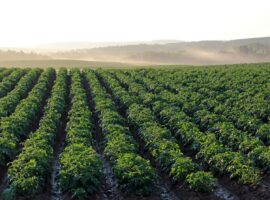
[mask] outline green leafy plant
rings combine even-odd
[[[212,175],[208,172],[205,172],[199,171],[198,172],[192,173],[187,176],[187,181],[191,188],[197,191],[202,192],[211,192],[213,189],[214,183],[215,185],[215,180]]]

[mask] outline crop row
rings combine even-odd
[[[13,68],[5,69],[3,69],[2,67],[2,71],[0,73],[0,81],[4,80],[2,79],[4,78],[14,71],[19,69],[14,68],[16,69]]]
[[[194,114],[190,120],[199,125],[201,130],[208,130],[208,132],[214,133],[216,137],[221,143],[230,148],[234,151],[238,151],[243,153],[248,155],[246,156],[251,159],[257,166],[262,168],[263,170],[268,171],[270,162],[270,149],[266,146],[256,137],[248,133],[241,131],[237,129],[230,123],[223,120],[226,117],[222,117],[222,115],[210,114],[205,110],[197,110]],[[160,95],[164,100],[170,101],[177,105],[185,110],[184,105],[180,103],[178,96],[170,92],[163,88],[163,90],[152,89],[153,91],[158,92],[163,91]],[[153,83],[153,81],[150,81],[150,85],[148,79],[140,78],[140,80],[144,80],[143,85],[149,88],[155,88],[152,86],[157,85],[162,86],[158,83]],[[188,106],[190,108],[192,108],[188,110],[196,110],[196,108]],[[170,95],[170,99],[166,98]],[[201,103],[196,106],[201,106]],[[188,102],[185,104],[189,104]],[[166,93],[163,92],[166,91]]]
[[[10,182],[10,186],[5,192],[5,198],[10,199],[16,195],[20,195],[31,196],[36,195],[44,189],[47,180],[50,175],[52,166],[53,154],[53,146],[56,134],[57,131],[61,122],[61,118],[66,105],[65,103],[67,92],[67,71],[63,69],[59,71],[52,90],[51,95],[44,110],[44,115],[41,120],[39,124],[39,128],[35,132],[31,133],[28,139],[24,143],[22,151],[19,155],[17,159],[12,162],[8,170],[8,177]]]
[[[17,83],[20,78],[25,74],[26,70],[14,70],[11,74],[3,79],[0,83],[0,98],[4,96],[10,91],[12,90]]]
[[[92,114],[89,109],[88,105],[86,92],[83,87],[81,74],[79,70],[71,70],[71,86],[70,91],[71,107],[68,113],[68,121],[66,129],[67,134],[66,139],[67,144],[60,157],[60,187],[63,192],[69,192],[73,198],[85,198],[90,192],[90,194],[98,190],[101,184],[102,172],[101,161],[94,149],[92,147],[93,138],[92,134],[93,130],[92,118]]]
[[[116,106],[112,100],[110,95],[105,92],[105,88],[102,87],[93,71],[89,71],[86,75],[89,83],[90,83],[93,96],[96,107],[96,111],[98,112],[100,120],[100,124],[102,131],[105,135],[105,147],[104,152],[107,157],[110,161],[113,166],[113,171],[118,180],[120,185],[123,190],[130,193],[141,194],[145,195],[151,193],[155,180],[155,174],[153,169],[150,164],[150,162],[142,158],[137,152],[138,151],[134,140],[130,134],[128,127],[125,126],[125,121],[117,111]]]
[[[182,110],[177,108],[175,100],[174,102],[175,97],[168,95],[157,95],[150,93],[145,90],[144,86],[136,83],[134,79],[132,84],[130,80],[125,80],[125,82],[129,84],[130,89],[129,90],[131,94],[135,94],[139,96],[143,102],[153,108],[153,110],[160,115],[162,119],[169,120],[165,123],[174,123],[175,126],[170,126],[173,133],[177,133],[184,142],[189,145],[198,152],[197,156],[202,158],[209,164],[213,171],[218,171],[222,174],[229,174],[231,178],[237,178],[241,183],[248,184],[257,184],[260,179],[260,175],[259,171],[253,168],[253,163],[238,152],[234,152],[229,149],[225,147],[216,139],[214,134],[208,133],[204,133],[199,130],[195,124],[187,120],[188,116],[183,112],[178,112]],[[161,113],[169,114],[165,116],[161,116]],[[123,80],[124,76],[120,76],[123,78],[120,80]]]
[[[261,70],[257,71],[253,70],[252,73],[243,70],[243,72],[235,70],[233,75],[228,73],[220,77],[214,78],[214,74],[207,75],[209,82],[205,84],[205,79],[201,78],[191,79],[197,83],[189,84],[185,82],[186,78],[178,72],[175,73],[174,76],[166,75],[160,78],[152,72],[145,75],[159,81],[169,89],[177,93],[181,93],[183,100],[188,99],[192,102],[196,101],[197,107],[213,113],[224,121],[232,123],[236,128],[258,137],[267,144],[269,143],[268,138],[269,129],[268,118],[270,114],[270,108],[268,103],[269,99],[269,95],[268,92],[270,88],[268,70],[263,71]],[[197,87],[202,84],[204,87]],[[222,75],[224,73],[217,73]],[[202,72],[198,72],[199,75]],[[183,82],[178,80],[184,80]],[[210,81],[213,84],[209,84]]]
[[[41,70],[39,69],[32,69],[23,77],[20,80],[17,84],[15,88],[5,96],[0,99],[0,118],[5,117],[11,114],[15,109],[18,104],[21,100],[22,99],[26,97],[28,93],[32,88],[35,84],[41,72]]]
[[[112,198],[116,193],[127,198],[137,196],[157,195],[156,189],[164,188],[174,196],[179,196],[178,190],[201,197],[205,195],[197,192],[215,192],[205,194],[215,198],[219,189],[228,189],[228,192],[235,191],[232,187],[241,189],[233,194],[239,195],[244,190],[250,193],[264,188],[258,196],[262,196],[267,193],[265,186],[268,182],[266,176],[270,171],[270,121],[269,91],[270,87],[270,70],[266,68],[240,69],[215,68],[205,69],[198,68],[173,70],[138,69],[134,70],[99,70],[59,69],[57,75],[55,69],[10,69],[0,68],[0,159],[1,179],[0,192],[4,187],[3,199],[17,199],[42,198],[49,194],[54,195],[54,186],[59,187],[56,195],[73,199],[99,198],[104,191]],[[226,177],[239,182],[228,181]],[[108,182],[115,179],[117,184]],[[241,187],[242,184],[253,187]],[[109,175],[105,174],[109,167]],[[5,177],[7,168],[7,184]],[[223,183],[230,183],[228,187]],[[186,191],[188,185],[191,189]],[[159,195],[163,195],[161,190]]]
[[[212,191],[215,181],[210,172],[205,172],[201,171],[199,165],[195,164],[190,158],[185,156],[181,151],[178,144],[171,134],[169,130],[161,126],[157,123],[154,115],[151,111],[136,103],[136,100],[129,105],[124,103],[127,96],[131,96],[123,89],[117,81],[110,76],[105,72],[101,73],[103,78],[107,81],[107,86],[111,88],[112,92],[116,95],[120,102],[126,106],[128,115],[129,121],[138,128],[140,136],[145,142],[155,160],[162,167],[164,171],[168,171],[172,177],[174,181],[186,181],[194,190],[203,191]]]
[[[49,92],[50,86],[54,78],[55,70],[49,69],[42,73],[40,77],[38,82],[29,94],[27,98],[23,99],[16,108],[15,110],[10,116],[2,118],[0,124],[1,129],[0,132],[0,164],[2,165],[11,160],[12,160],[19,150],[19,143],[30,133],[31,129],[37,118],[38,114],[42,109],[42,103],[44,99]]]

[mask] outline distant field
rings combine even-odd
[[[137,66],[131,64],[112,62],[98,62],[92,61],[72,60],[20,60],[2,61],[0,59],[0,67],[53,67],[57,68],[64,67],[70,68],[71,67],[88,67],[92,68],[92,67],[96,68],[101,67],[107,68],[116,67],[126,67]]]
[[[117,68],[115,69],[140,68],[155,68],[162,69],[166,68],[170,69],[179,68],[199,68],[204,67],[208,68],[217,67],[242,67],[240,66],[249,67],[258,67],[263,66],[269,64],[267,63],[254,63],[250,64],[218,65],[180,65],[181,64],[168,65],[138,64],[125,63],[109,62],[94,61],[72,60],[10,60],[8,61],[0,60],[0,67],[15,67],[24,68],[28,67],[33,68],[33,67],[38,68],[38,67],[43,68],[53,67],[54,68],[62,68],[60,67],[69,68],[106,68],[110,69]]]
[[[205,200],[270,199],[270,183],[269,179],[270,167],[270,64],[240,65],[196,67],[170,66],[170,69],[85,69],[81,70],[64,68],[57,70],[50,68],[43,69],[37,68],[0,68],[0,199],[38,200],[103,199],[132,200],[136,199],[153,200],[200,199]],[[70,63],[69,67],[74,67],[74,63]]]

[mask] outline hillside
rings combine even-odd
[[[105,67],[110,66],[158,65],[184,64],[193,65],[224,64],[247,63],[270,62],[270,37],[264,38],[255,38],[224,41],[209,41],[187,42],[183,42],[172,40],[166,40],[143,42],[128,42],[118,43],[114,42],[108,43],[91,43],[87,42],[67,43],[61,43],[41,46],[34,49],[22,49],[0,50],[0,66],[20,66],[24,65],[33,66],[33,65],[44,66],[91,66],[93,62],[95,66],[100,66],[103,62]]]
[[[77,49],[49,54],[52,58],[63,59],[89,60],[117,62],[123,62],[140,64],[222,64],[241,63],[264,62],[270,61],[270,37],[266,37],[264,38],[256,38],[225,41],[210,41],[188,42],[182,42],[162,44],[141,44],[118,46],[114,46],[86,49]]]

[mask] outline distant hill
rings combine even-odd
[[[68,50],[87,49],[98,48],[102,47],[115,46],[137,45],[142,44],[163,44],[181,42],[177,40],[154,40],[152,41],[144,41],[124,42],[82,42],[66,42],[52,43],[36,45],[35,48],[44,52],[53,51],[53,52],[58,51]]]
[[[48,56],[46,55],[36,54],[38,53],[33,53],[29,52],[29,53],[23,51],[7,50],[0,50],[0,61],[4,61],[19,60],[39,60],[52,59]]]
[[[174,40],[163,40],[143,42],[125,42],[119,43],[115,42],[109,43],[74,42],[66,43],[59,43],[49,44],[49,46],[43,45],[41,49],[4,50],[0,50],[0,61],[22,61],[41,60],[43,64],[45,60],[58,65],[63,61],[65,62],[69,60],[73,62],[78,60],[83,66],[89,61],[96,63],[110,63],[114,64],[129,63],[123,65],[161,65],[180,64],[197,65],[220,64],[252,63],[259,62],[270,62],[270,37],[265,37],[263,38],[255,38],[224,41],[209,41],[185,42]],[[54,59],[58,62],[53,62]]]
[[[124,63],[110,62],[99,62],[91,61],[71,60],[61,60],[51,59],[48,59],[44,60],[4,60],[6,61],[0,60],[0,67],[45,67],[43,68],[50,67],[54,67],[58,68],[62,67],[71,68],[75,67],[100,68],[100,67],[105,68],[115,68],[138,67],[138,66],[133,65]]]
[[[116,46],[103,47],[88,49],[79,49],[67,51],[63,51],[51,54],[50,55],[51,57],[59,59],[93,60],[99,61],[122,62],[141,64],[224,64],[239,63],[262,62],[266,62],[270,61],[270,37],[263,38],[255,38],[226,41],[210,41],[188,42],[177,42],[161,44],[136,44]]]

